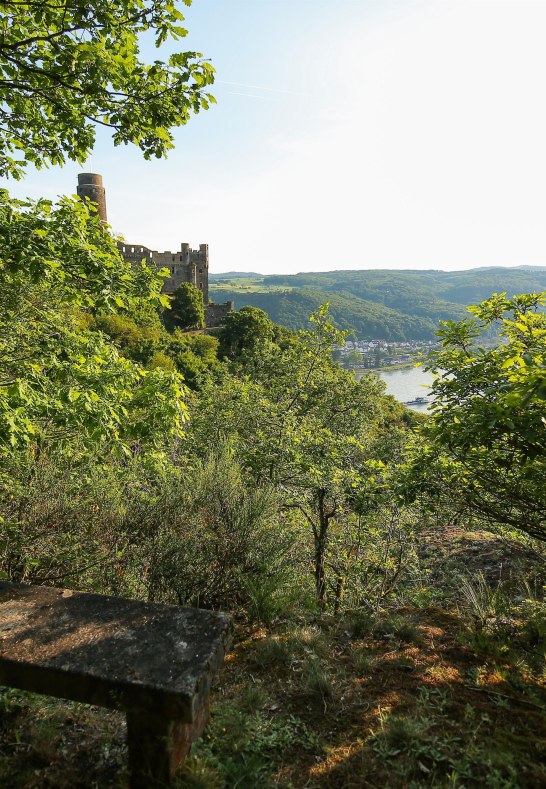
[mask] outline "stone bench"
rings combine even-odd
[[[208,694],[212,678],[221,664],[230,639],[230,620],[226,615],[203,610],[143,602],[60,589],[0,582],[0,684],[25,690],[124,711],[126,715],[131,789],[141,789],[168,785],[195,740],[202,732],[208,716]]]

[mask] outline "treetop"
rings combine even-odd
[[[184,18],[173,0],[33,0],[25,2],[0,2],[0,175],[21,178],[29,161],[38,168],[51,164],[62,164],[68,159],[82,163],[93,148],[97,125],[111,129],[115,145],[131,143],[139,147],[145,158],[162,157],[173,147],[172,129],[187,122],[191,114],[207,108],[214,99],[205,89],[214,82],[214,68],[197,52],[176,52],[165,59],[146,64],[139,55],[142,34],[151,33],[157,49],[169,39],[178,40],[188,33],[181,24]]]

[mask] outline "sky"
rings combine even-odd
[[[191,8],[181,5],[189,35],[174,47],[202,52],[217,69],[213,92],[219,103],[176,131],[176,147],[166,160],[144,161],[136,147],[114,147],[106,131],[100,130],[94,152],[83,167],[74,163],[37,172],[30,169],[24,182],[6,184],[15,197],[52,197],[75,192],[78,171],[101,172],[105,182],[109,223],[130,242],[162,251],[179,249],[181,242],[209,244],[211,272],[256,271],[264,274],[372,268],[456,270],[484,266],[546,265],[546,103],[544,99],[546,0],[194,0]]]

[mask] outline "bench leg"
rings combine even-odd
[[[198,738],[206,724],[208,711],[205,707],[194,724],[185,724],[163,718],[157,715],[140,712],[127,712],[127,730],[129,757],[130,789],[152,789],[152,787],[168,787],[173,779],[178,768],[189,753],[192,742]]]

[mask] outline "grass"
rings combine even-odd
[[[253,668],[262,671],[272,670],[271,671],[281,672],[289,670],[295,658],[295,651],[292,643],[281,637],[270,637],[261,642],[253,652],[249,662]]]
[[[377,620],[373,628],[372,633],[379,638],[389,638],[396,639],[402,643],[418,643],[420,638],[420,634],[416,623],[401,615],[395,616],[382,617]]]
[[[0,687],[0,786],[12,788],[38,789],[44,787],[100,789],[105,786],[117,789],[127,786],[127,750],[125,742],[125,722],[122,714],[71,702],[67,702],[37,695]]]
[[[521,577],[533,578],[536,566],[513,564],[510,574],[500,577],[500,568],[506,568],[505,547],[485,535],[454,532],[448,535],[424,534],[420,569],[423,581],[412,580],[390,607],[374,616],[362,608],[334,617],[301,612],[299,619],[240,625],[235,646],[220,674],[212,698],[210,723],[176,782],[177,789],[247,789],[275,787],[319,789],[455,787],[527,788],[546,786],[546,667],[544,657],[544,609],[540,594],[522,590]],[[70,788],[122,789],[127,783],[123,717],[116,713],[7,690],[0,693],[0,785],[16,789]],[[542,590],[541,580],[527,587]],[[461,585],[462,574],[469,582]]]
[[[333,681],[324,665],[316,657],[312,657],[305,662],[301,675],[301,686],[304,694],[313,700],[322,703],[326,708],[328,703],[334,699],[335,691]]]
[[[354,672],[354,676],[358,678],[369,676],[374,670],[376,665],[376,661],[374,653],[368,648],[359,646],[354,649],[350,654],[352,672]]]
[[[373,630],[375,622],[375,618],[369,611],[358,610],[350,612],[343,620],[352,639],[358,639],[370,634]]]

